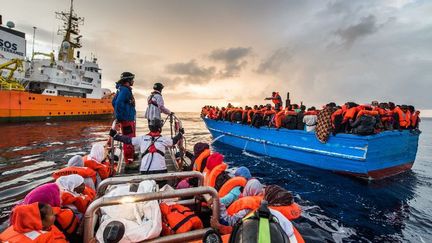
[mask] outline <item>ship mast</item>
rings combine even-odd
[[[61,60],[65,62],[74,62],[75,58],[74,57],[74,50],[82,47],[80,40],[82,37],[82,35],[79,35],[79,30],[78,26],[84,24],[84,18],[78,16],[74,13],[73,6],[73,0],[71,0],[71,4],[69,12],[56,12],[56,16],[59,20],[63,21],[63,25],[61,29],[58,30],[58,34],[64,36],[58,55],[58,60]]]

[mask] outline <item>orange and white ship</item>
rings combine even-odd
[[[102,75],[96,59],[86,60],[80,59],[80,52],[75,50],[81,48],[81,44],[78,26],[83,24],[83,18],[77,16],[73,9],[72,0],[69,12],[57,12],[55,16],[64,22],[63,28],[58,32],[64,36],[56,59],[53,53],[45,53],[33,52],[31,60],[26,60],[26,44],[25,33],[15,30],[13,23],[8,22],[6,27],[2,25],[0,15],[0,122],[39,121],[57,119],[91,119],[112,117],[113,113],[111,91],[107,89],[102,89],[101,84]],[[49,58],[40,58],[42,55]]]

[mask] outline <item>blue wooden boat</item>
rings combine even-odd
[[[346,174],[371,180],[380,179],[398,174],[411,169],[417,153],[419,133],[414,133],[407,130],[399,131],[385,131],[375,135],[361,136],[350,134],[339,134],[330,137],[327,143],[321,143],[315,138],[315,133],[298,130],[279,129],[263,127],[257,128],[246,125],[204,118],[205,123],[212,136],[220,142],[248,151],[272,157]]]

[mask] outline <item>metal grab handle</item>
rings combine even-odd
[[[104,180],[98,185],[97,190],[97,195],[102,196],[106,190],[109,185],[115,185],[127,183],[138,183],[145,180],[153,180],[157,181],[173,179],[180,178],[184,178],[193,177],[198,178],[198,186],[202,186],[204,181],[204,176],[200,172],[194,171],[189,171],[185,172],[178,172],[159,174],[138,175],[132,176],[112,177]]]
[[[212,205],[212,218],[211,222],[212,228],[218,229],[218,221],[220,214],[219,200],[218,193],[214,188],[206,186],[207,187],[198,187],[194,188],[182,189],[170,191],[166,191],[147,193],[136,194],[104,198],[104,197],[99,198],[92,202],[87,209],[84,218],[84,229],[86,229],[84,233],[84,242],[88,243],[94,240],[95,219],[95,215],[96,211],[102,207],[122,204],[126,201],[129,203],[133,203],[140,202],[170,198],[185,197],[199,195],[210,194],[213,200]],[[165,237],[161,237],[160,240],[161,240]],[[168,239],[172,240],[172,237]]]

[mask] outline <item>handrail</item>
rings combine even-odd
[[[200,172],[194,171],[189,171],[185,172],[177,172],[158,174],[139,175],[131,176],[114,177],[108,178],[104,180],[98,185],[97,190],[97,195],[102,196],[109,185],[115,185],[127,183],[138,183],[145,180],[154,180],[159,181],[172,179],[179,178],[183,178],[194,177],[198,178],[198,186],[202,186],[204,181],[204,176]]]
[[[218,221],[220,213],[219,208],[219,202],[218,193],[214,188],[206,186],[207,187],[199,187],[184,189],[146,193],[112,197],[101,197],[92,202],[87,209],[84,218],[84,243],[93,242],[94,238],[95,220],[95,212],[102,207],[122,204],[126,201],[129,203],[133,203],[140,202],[170,198],[185,197],[199,195],[210,194],[212,198],[212,217],[211,224],[212,228],[217,229],[219,225]],[[162,237],[155,240],[159,242],[175,242],[183,240],[187,234],[191,234],[195,231],[191,231],[185,235],[181,234]],[[198,237],[203,235],[206,231],[200,230],[198,234],[194,234],[193,237]],[[164,240],[166,237],[168,241]]]

